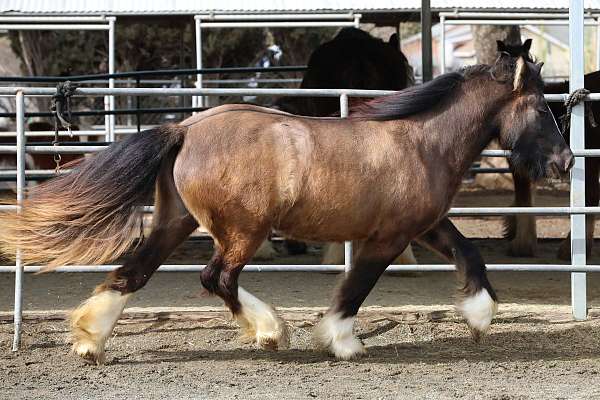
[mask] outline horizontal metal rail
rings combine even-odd
[[[346,21],[314,21],[275,22],[211,22],[202,20],[202,28],[278,28],[293,28],[316,27],[354,27],[355,23],[351,21],[346,22]]]
[[[552,13],[538,12],[534,13],[530,12],[479,12],[461,11],[455,10],[457,11],[445,12],[440,12],[439,17],[456,18],[467,18],[490,19],[500,18],[513,19],[521,18],[526,19],[565,19],[568,21],[569,16],[568,12],[562,13]],[[593,16],[591,13],[587,13],[585,18],[592,18]]]
[[[46,31],[65,30],[75,30],[79,31],[86,30],[109,30],[110,26],[107,24],[70,24],[66,25],[52,24],[0,24],[0,30],[42,30]]]
[[[308,89],[260,88],[89,88],[77,88],[74,96],[105,96],[109,95],[120,96],[205,96],[218,95],[241,96],[249,95],[262,96],[283,96],[306,97],[337,97],[344,95],[351,97],[376,97],[390,95],[398,92],[389,90],[336,89]],[[22,92],[26,95],[51,96],[55,94],[55,88],[45,87],[0,86],[0,95],[14,95],[18,92]],[[552,102],[565,102],[570,94],[564,94],[544,94],[545,99]],[[600,101],[600,93],[592,93],[585,97],[585,101]]]
[[[32,180],[44,179],[56,176],[55,170],[26,170],[26,177]],[[479,174],[506,173],[511,173],[510,168],[495,168],[473,167],[469,171],[473,173]],[[15,179],[17,174],[16,170],[6,169],[8,170],[0,170],[0,180]],[[70,170],[65,170],[61,169],[60,172],[62,174],[70,172]]]
[[[518,26],[527,25],[541,25],[564,26],[569,26],[569,20],[551,20],[535,19],[525,20],[527,19],[519,20],[499,19],[495,20],[491,19],[485,20],[473,20],[464,19],[460,20],[446,20],[445,25],[520,25]],[[592,20],[586,20],[584,23],[585,26],[597,26],[596,22]]]
[[[123,96],[196,96],[201,95],[205,96],[216,95],[237,95],[276,96],[338,97],[344,94],[348,96],[357,97],[374,97],[387,95],[395,93],[397,91],[383,90],[338,89],[286,89],[264,88],[78,88],[75,92],[75,96],[104,96],[108,95]],[[56,89],[47,87],[23,87],[16,86],[12,87],[0,87],[0,94],[5,95],[14,95],[18,92],[22,92],[26,95],[36,95],[51,96],[56,93]]]
[[[30,179],[33,177],[48,178],[56,176],[57,172],[54,170],[46,169],[41,170],[25,170],[25,177]],[[9,178],[16,179],[17,174],[16,170],[0,170],[0,178]],[[72,171],[70,170],[64,169],[59,169],[58,174],[66,174]]]
[[[566,206],[564,207],[457,207],[450,209],[448,215],[453,216],[458,216],[507,215],[511,215],[515,214],[522,215],[570,215],[593,214],[600,214],[600,207],[570,207]]]
[[[135,78],[147,76],[166,76],[222,74],[245,73],[264,73],[287,72],[301,72],[306,70],[307,66],[275,66],[273,67],[231,67],[211,68],[189,69],[148,70],[121,72],[110,74],[94,74],[66,76],[0,76],[0,82],[40,82],[50,83],[63,82],[68,80],[73,81],[84,81],[100,79],[131,78]]]
[[[224,14],[213,13],[209,14],[198,14],[194,16],[194,19],[198,19],[203,22],[218,21],[245,21],[243,20],[258,21],[264,20],[269,21],[275,21],[314,20],[331,20],[335,19],[350,20],[357,18],[361,18],[363,14],[356,14],[352,12],[347,13],[332,13],[312,14],[308,13],[302,14]]]
[[[56,146],[34,145],[26,145],[26,153],[37,154],[54,154],[59,153],[78,154],[98,152],[108,147],[109,146],[96,145],[92,142],[82,142],[81,144],[75,145],[60,145]],[[512,154],[510,150],[484,150],[481,154],[482,156],[491,157],[508,157]],[[574,150],[573,152],[574,156],[589,157],[600,157],[600,149],[586,149],[584,150]],[[0,145],[0,154],[9,154],[16,153],[16,145]]]
[[[105,136],[105,130],[85,130],[83,131],[73,131],[70,133],[66,131],[59,131],[58,133],[60,137],[90,136]],[[55,133],[52,131],[29,131],[25,133],[25,137],[53,137]],[[6,132],[0,132],[0,137],[9,137],[16,138],[16,131],[8,131]],[[137,132],[137,128],[132,128],[130,132],[125,133],[130,133]],[[115,134],[123,134],[119,130],[115,130]]]
[[[0,16],[0,22],[43,22],[64,23],[71,22],[69,23],[80,22],[108,22],[111,17],[101,16],[25,16],[16,15],[12,16]]]
[[[152,114],[159,114],[192,113],[206,110],[206,107],[156,107],[154,108],[136,108],[103,110],[95,110],[75,111],[71,112],[71,116],[75,117],[82,116],[120,115]],[[54,113],[47,111],[49,112],[26,112],[24,117],[53,117]],[[0,117],[5,117],[14,118],[16,113],[7,112],[0,112]]]
[[[600,265],[575,266],[567,264],[490,264],[486,266],[488,271],[544,272],[600,272]],[[324,265],[316,264],[308,265],[304,264],[300,265],[289,264],[285,265],[259,265],[251,264],[244,267],[244,272],[333,272],[340,273],[344,272],[344,265]],[[393,265],[387,268],[387,272],[437,272],[456,271],[456,266],[449,264],[423,264],[419,265]],[[122,265],[73,266],[59,267],[53,271],[65,273],[110,272],[118,268]],[[177,264],[159,266],[158,272],[198,272],[207,266],[200,264]],[[43,267],[39,266],[24,266],[24,273],[36,273],[41,271]],[[0,273],[15,272],[15,266],[0,266]]]

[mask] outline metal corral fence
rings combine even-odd
[[[488,269],[494,271],[559,271],[571,273],[573,319],[582,320],[587,317],[586,272],[600,272],[600,265],[587,265],[586,258],[585,215],[600,213],[600,207],[585,207],[585,157],[600,157],[600,150],[586,150],[584,143],[584,106],[581,104],[573,108],[571,119],[571,147],[576,158],[575,165],[571,173],[571,195],[569,207],[502,207],[452,208],[449,215],[457,216],[524,214],[549,215],[571,215],[571,245],[572,257],[570,265],[533,264],[488,264]],[[140,96],[145,95],[168,96],[190,96],[239,95],[270,96],[276,95],[291,96],[317,96],[340,97],[341,118],[348,116],[348,96],[375,97],[392,93],[388,91],[296,89],[211,89],[83,88],[76,91],[77,96]],[[0,96],[14,96],[16,100],[17,145],[0,145],[0,153],[16,153],[17,206],[2,206],[5,210],[9,208],[19,212],[23,199],[26,180],[25,154],[80,153],[100,151],[107,146],[57,146],[27,145],[25,133],[25,96],[52,96],[55,89],[30,87],[1,87]],[[569,12],[570,41],[571,45],[570,91],[583,87],[583,33],[584,19],[583,0],[572,0]],[[0,272],[13,272],[15,277],[14,332],[13,350],[17,351],[19,347],[22,319],[22,278],[24,272],[38,272],[41,266],[23,266],[18,253],[14,266],[0,266]],[[350,242],[345,242],[345,265],[247,265],[245,271],[297,271],[342,272],[351,269],[352,246]],[[390,266],[389,271],[454,271],[454,265],[428,265]],[[59,272],[88,272],[109,271],[115,269],[117,265],[90,266],[83,265],[58,268]],[[205,265],[162,265],[158,271],[200,271]],[[482,155],[496,157],[506,157],[511,152],[500,150],[486,150]],[[546,95],[547,101],[565,101],[569,94]],[[600,101],[600,92],[588,96],[587,101]]]

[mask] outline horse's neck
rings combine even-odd
[[[497,113],[506,100],[506,93],[498,92],[498,85],[493,86],[484,80],[483,84],[477,85],[472,84],[464,87],[459,92],[458,97],[448,102],[441,113],[429,116],[430,120],[424,124],[423,138],[430,138],[429,147],[433,148],[436,153],[442,155],[444,162],[461,176],[465,173],[486,146],[490,143],[494,136],[494,121]]]

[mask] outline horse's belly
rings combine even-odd
[[[375,221],[379,219],[379,215],[373,210],[354,210],[318,208],[316,207],[306,208],[302,207],[293,209],[280,219],[274,227],[277,231],[282,233],[286,237],[311,241],[336,241],[355,240],[368,237],[376,227]]]

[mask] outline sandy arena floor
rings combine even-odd
[[[327,354],[313,350],[310,339],[312,327],[326,307],[339,276],[328,274],[284,273],[242,273],[241,284],[262,299],[275,305],[289,324],[292,334],[291,349],[277,352],[258,350],[237,340],[237,328],[216,299],[203,297],[197,273],[158,273],[143,290],[134,296],[108,345],[107,366],[89,366],[69,354],[67,322],[63,319],[66,311],[85,299],[104,274],[53,274],[26,276],[24,293],[25,319],[22,351],[16,354],[9,351],[12,335],[11,313],[13,276],[0,274],[0,399],[49,399],[193,399],[359,399],[416,398],[439,399],[600,399],[600,275],[588,274],[589,320],[575,323],[571,319],[569,273],[524,273],[498,272],[489,274],[502,302],[495,322],[483,343],[473,343],[466,327],[454,313],[452,305],[456,284],[451,273],[425,273],[408,276],[384,275],[370,296],[358,320],[357,332],[367,347],[368,356],[355,361],[337,361]],[[481,238],[475,241],[488,263],[512,262],[559,263],[554,257],[561,236],[568,231],[567,219],[545,218],[538,223],[541,238],[538,259],[516,259],[505,256],[507,243],[500,239],[501,220],[459,219],[458,225],[467,236]],[[210,243],[191,241],[181,247],[168,263],[203,263],[210,254]],[[280,258],[273,263],[317,263],[320,247],[313,247],[308,255],[298,259]],[[509,205],[509,194],[501,193],[486,197],[486,205]],[[563,204],[567,198],[562,192],[540,196],[544,204]],[[464,192],[458,205],[481,204],[481,196]],[[424,263],[440,262],[434,256],[417,247],[417,258]],[[599,265],[600,245],[590,261]]]

